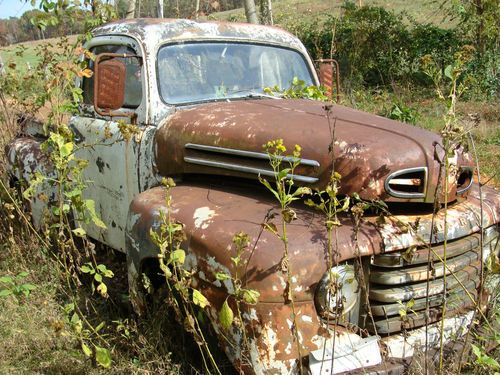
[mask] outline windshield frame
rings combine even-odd
[[[267,43],[257,42],[252,40],[230,39],[225,38],[221,39],[209,38],[211,39],[183,40],[164,43],[158,46],[155,56],[155,76],[158,95],[162,103],[168,106],[174,107],[194,105],[204,103],[218,102],[225,101],[229,102],[238,100],[259,99],[258,96],[251,97],[247,96],[235,97],[225,97],[200,100],[195,100],[179,103],[171,103],[166,100],[161,93],[160,81],[159,58],[159,54],[163,48],[175,45],[209,44],[211,43],[216,44],[226,43],[233,44],[240,44],[257,46],[272,47],[291,51],[297,53],[303,61],[311,79],[314,85],[318,86],[319,83],[309,55],[302,50],[285,45],[271,42]]]

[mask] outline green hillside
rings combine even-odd
[[[445,15],[440,8],[438,1],[434,0],[356,0],[355,3],[364,5],[384,7],[387,10],[391,10],[398,14],[403,14],[420,23],[432,22],[442,27],[450,26],[450,22],[443,19]],[[295,18],[314,17],[321,17],[327,14],[339,15],[341,11],[343,0],[276,0],[272,2],[274,18],[277,24],[286,24],[287,21]],[[244,8],[211,14],[208,18],[211,19],[227,21],[244,21],[245,17]]]

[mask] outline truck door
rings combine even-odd
[[[141,149],[150,137],[141,137],[146,130],[144,125],[146,102],[145,94],[144,69],[141,58],[135,57],[120,58],[126,68],[124,112],[134,111],[137,115],[137,125],[131,125],[131,118],[112,118],[98,115],[94,109],[93,103],[94,77],[84,78],[81,85],[84,97],[80,115],[73,117],[70,126],[75,135],[75,141],[78,149],[76,156],[89,162],[83,173],[87,187],[84,192],[85,199],[92,199],[95,203],[96,212],[108,228],[101,228],[92,223],[86,224],[80,223],[89,236],[118,250],[125,251],[125,229],[129,205],[135,195],[140,192],[139,181],[140,157]],[[131,55],[140,55],[139,48],[132,39],[121,37],[89,48],[94,55],[102,53],[117,53]],[[93,71],[93,62],[89,60],[89,66]]]

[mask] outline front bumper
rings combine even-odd
[[[361,369],[363,374],[393,374],[400,373],[407,365],[406,360],[419,354],[438,349],[441,341],[441,322],[406,333],[402,333],[384,338],[373,336],[363,339],[354,333],[345,333],[338,335],[335,344],[331,338],[325,342],[324,348],[309,353],[309,368],[312,375],[324,375],[348,373]],[[443,320],[443,344],[447,345],[455,342],[466,334],[472,323],[474,312],[470,310],[468,313]],[[386,359],[383,361],[383,352]]]

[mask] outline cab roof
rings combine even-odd
[[[305,48],[297,37],[277,27],[242,23],[203,21],[196,21],[184,19],[172,19],[140,18],[116,21],[96,28],[93,32],[93,36],[114,35],[127,35],[139,40],[145,45],[147,50],[152,50],[160,44],[171,42],[206,40],[219,40],[248,41],[269,44],[276,44],[300,50],[305,52]]]

